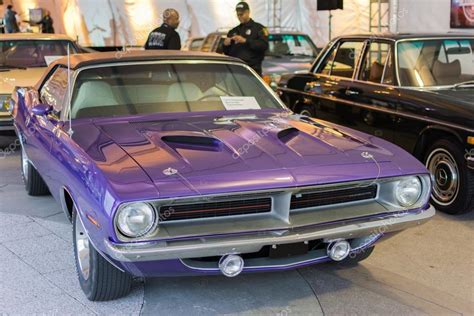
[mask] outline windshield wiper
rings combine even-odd
[[[20,69],[25,70],[28,68],[20,66],[8,65],[0,65],[0,70],[3,69]]]
[[[474,86],[474,80],[471,80],[463,82],[453,85],[453,87],[451,88],[455,89],[460,88],[466,86]]]

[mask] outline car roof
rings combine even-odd
[[[34,33],[12,33],[8,34],[0,34],[0,41],[7,40],[68,40],[73,41],[70,37],[64,34],[54,34]]]
[[[102,52],[83,54],[76,54],[70,55],[70,68],[74,70],[80,68],[87,66],[96,65],[109,64],[121,62],[136,62],[145,61],[168,60],[198,60],[221,61],[235,62],[244,63],[239,59],[215,53],[207,53],[196,51],[161,50],[143,50],[141,51],[130,51]],[[62,57],[54,62],[50,67],[60,64],[60,65],[67,66],[68,62],[68,57]]]
[[[436,38],[474,38],[474,35],[465,33],[383,33],[379,34],[369,33],[365,33],[363,34],[356,34],[338,37],[337,39],[363,38],[382,39],[396,41],[403,40],[418,39],[422,39],[429,38],[427,39]]]

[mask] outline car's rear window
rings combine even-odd
[[[179,112],[198,112],[226,110],[271,109],[283,109],[272,92],[252,72],[242,65],[219,63],[190,63],[125,65],[87,69],[80,72],[74,86],[71,114],[73,118],[85,118],[156,113]]]

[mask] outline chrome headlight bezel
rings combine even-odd
[[[158,218],[156,210],[150,203],[142,202],[132,202],[120,206],[115,214],[115,218],[114,220],[116,231],[122,236],[128,239],[134,239],[143,237],[148,235],[154,232],[158,229]],[[132,212],[141,212],[142,217],[143,216],[148,218],[141,229],[133,228],[131,227],[130,214]],[[135,214],[135,216],[139,216],[140,214]]]
[[[418,209],[428,205],[431,191],[431,180],[429,174],[423,174],[421,175],[416,175],[404,176],[391,179],[387,179],[387,181],[383,181],[382,185],[380,186],[380,190],[378,200],[388,208],[392,210],[400,211]],[[417,199],[411,204],[401,202],[399,196],[397,196],[397,191],[405,182],[405,184],[410,181],[414,181],[419,183],[420,187],[420,191],[417,195]]]

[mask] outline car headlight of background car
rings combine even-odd
[[[127,204],[120,207],[115,216],[117,229],[118,229],[120,233],[129,238],[137,238],[146,235],[152,231],[157,227],[158,221],[155,210],[151,204],[140,202],[136,202]]]
[[[0,94],[0,110],[1,114],[5,114],[9,112],[10,110],[10,103],[11,95],[7,94]]]

